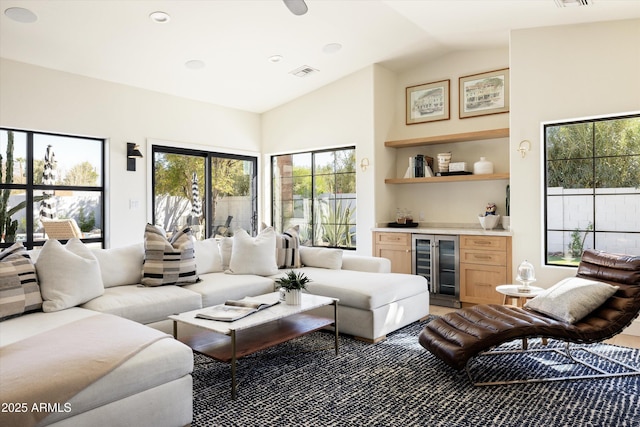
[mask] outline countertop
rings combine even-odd
[[[389,223],[383,223],[372,229],[375,232],[392,232],[418,234],[433,234],[456,235],[476,235],[499,236],[512,236],[513,232],[509,230],[504,230],[501,225],[492,230],[485,230],[478,224],[463,223],[461,224],[443,224],[421,223],[416,227],[389,227],[385,225]]]

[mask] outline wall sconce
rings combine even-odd
[[[531,142],[528,140],[524,140],[520,142],[519,147],[517,150],[521,153],[522,158],[525,158],[527,152],[531,150]]]
[[[139,149],[139,145],[132,143],[127,143],[127,171],[136,171],[136,158],[143,158],[143,156]]]
[[[369,165],[369,159],[365,157],[365,158],[362,159],[360,165],[362,171],[365,172]]]

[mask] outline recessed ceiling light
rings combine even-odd
[[[203,61],[199,60],[190,60],[185,63],[185,67],[189,69],[196,70],[201,69],[205,67],[205,63]]]
[[[281,55],[273,55],[269,57],[268,60],[273,63],[277,63],[281,61],[283,58],[283,56]]]
[[[340,43],[332,43],[325,45],[322,49],[324,53],[328,54],[332,54],[337,52],[341,50],[342,46]]]
[[[27,9],[19,7],[12,7],[5,10],[4,12],[7,17],[15,21],[22,23],[32,23],[37,20],[37,16],[31,11]]]
[[[157,11],[150,14],[149,17],[153,22],[158,23],[166,23],[170,21],[171,19],[170,15],[164,12],[160,11]]]

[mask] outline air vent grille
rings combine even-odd
[[[578,6],[586,6],[593,5],[593,0],[555,0],[556,6],[561,8],[565,7]]]
[[[313,68],[305,65],[298,68],[290,72],[290,74],[291,74],[298,77],[305,77],[311,74],[318,72],[319,70]]]

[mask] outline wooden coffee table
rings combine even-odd
[[[215,321],[197,318],[195,315],[206,308],[169,316],[173,321],[173,331],[174,337],[192,348],[194,352],[202,354],[215,360],[231,364],[231,395],[233,400],[237,398],[236,367],[238,359],[332,325],[335,331],[334,349],[337,356],[339,349],[337,318],[338,299],[302,293],[302,303],[298,305],[288,305],[283,302],[232,322]],[[312,315],[308,311],[327,305],[334,305],[333,319]],[[189,333],[178,337],[178,324],[194,326]],[[279,292],[254,297],[267,300],[279,298]]]

